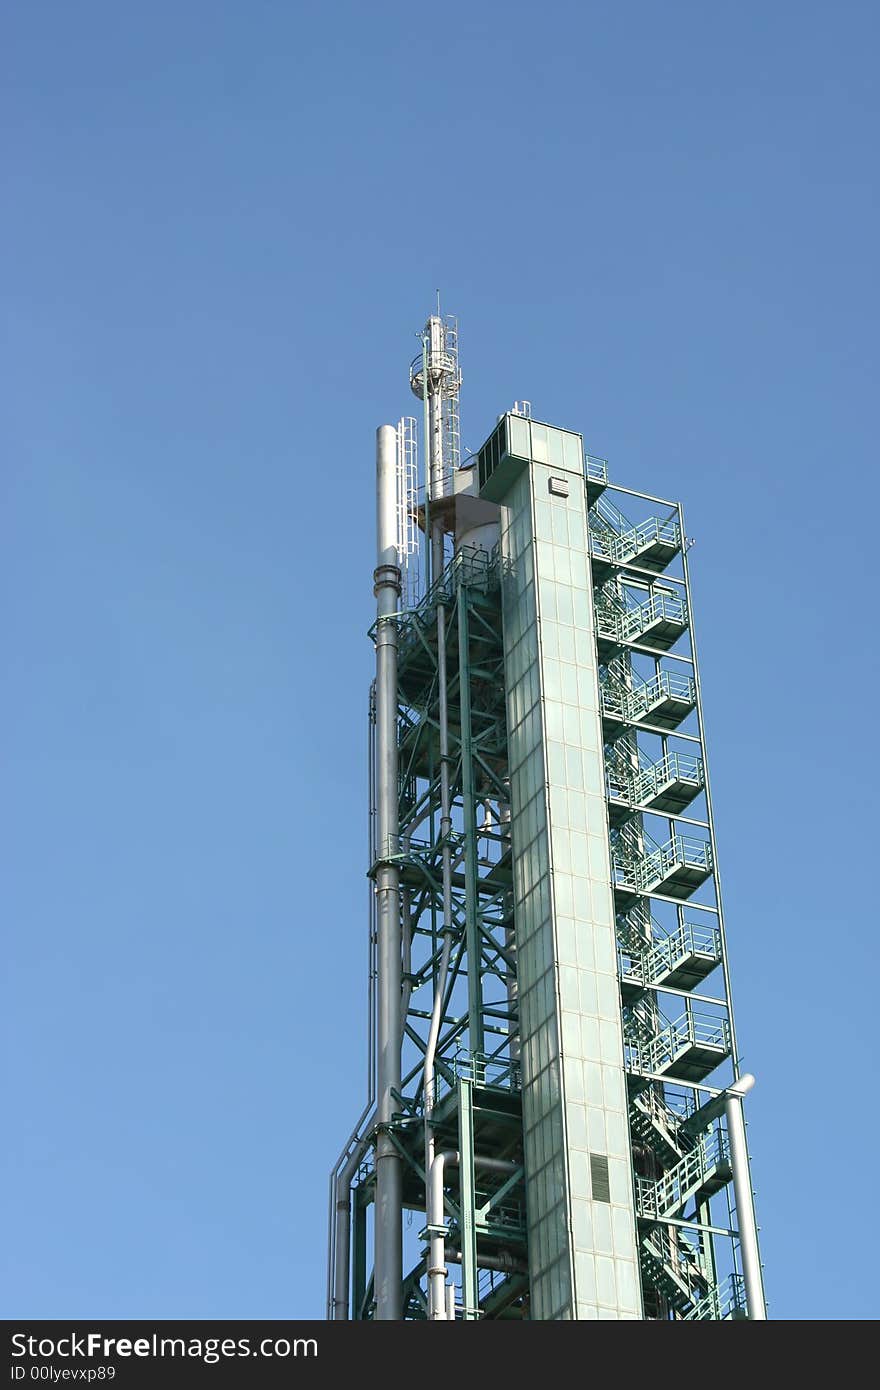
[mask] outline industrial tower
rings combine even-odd
[[[536,421],[526,401],[505,412],[476,456],[460,460],[458,326],[438,312],[427,321],[409,379],[424,414],[425,481],[418,482],[416,419],[380,427],[377,436],[376,676],[370,694],[370,1091],[368,1102],[331,1175],[328,1317],[357,1319],[764,1319],[766,1315],[742,1103],[753,1079],[738,1069],[681,506],[609,482],[605,461],[585,454],[581,434]]]

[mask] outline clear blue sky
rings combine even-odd
[[[685,500],[738,1020],[746,1065],[757,1073],[750,1130],[772,1315],[805,1319],[877,1316],[862,1196],[876,1151],[876,826],[876,407],[868,409],[878,370],[877,5],[870,3],[559,3],[333,4],[34,0],[6,8],[2,49],[2,576],[3,911],[6,973],[5,1314],[36,1317],[279,1317],[323,1312],[326,1173],[362,1102],[365,977],[365,723],[370,649],[374,427],[410,409],[405,369],[437,285],[461,321],[463,442],[474,449],[513,398],[529,397],[538,416],[581,430],[619,481]]]

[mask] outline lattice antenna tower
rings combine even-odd
[[[404,416],[399,420],[397,430],[397,546],[401,576],[401,606],[407,609],[415,607],[419,601],[420,589],[418,494],[419,490],[418,471],[418,427],[416,418]]]
[[[452,315],[441,315],[438,296],[438,312],[428,318],[421,335],[422,350],[411,362],[409,375],[412,392],[423,402],[425,422],[425,492],[428,509],[434,508],[434,523],[438,522],[443,509],[437,505],[453,494],[453,477],[461,461],[459,398],[462,379],[458,353],[458,320]],[[431,524],[432,579],[436,579],[442,571],[444,563],[443,525]]]

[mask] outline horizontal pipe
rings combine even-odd
[[[479,1254],[477,1261],[478,1268],[487,1268],[500,1272],[528,1274],[528,1263],[503,1252],[497,1255],[485,1254]],[[446,1250],[446,1258],[450,1263],[460,1264],[462,1260],[462,1251],[454,1248]]]

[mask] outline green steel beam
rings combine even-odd
[[[458,1083],[459,1159],[461,1216],[460,1221],[463,1319],[474,1320],[478,1315],[478,1280],[475,1201],[473,1080],[460,1076]]]
[[[465,836],[465,902],[466,940],[468,960],[469,1045],[472,1056],[482,1055],[484,1045],[482,1009],[482,989],[479,965],[480,951],[477,896],[478,856],[475,796],[472,753],[468,594],[467,588],[462,583],[458,591],[458,629],[460,724],[463,811]]]
[[[369,1204],[368,1197],[363,1185],[359,1185],[354,1189],[353,1200],[353,1261],[351,1295],[351,1320],[360,1318],[365,1298],[367,1285],[367,1208]]]
[[[495,1207],[512,1191],[519,1185],[524,1184],[524,1168],[521,1164],[501,1186],[497,1191],[493,1193],[487,1202],[477,1210],[477,1217],[481,1222],[485,1222],[490,1211]]]

